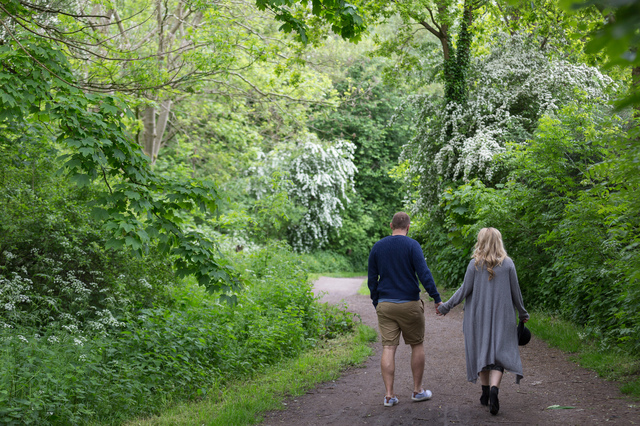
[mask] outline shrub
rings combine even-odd
[[[215,383],[250,375],[286,357],[294,356],[323,338],[331,338],[354,329],[357,320],[352,315],[338,308],[318,305],[308,282],[304,261],[283,247],[271,246],[251,254],[238,254],[235,267],[241,272],[245,288],[238,294],[236,306],[220,302],[201,287],[188,283],[173,288],[171,306],[157,306],[139,311],[137,315],[127,320],[122,332],[107,334],[73,334],[63,328],[40,335],[37,329],[21,326],[0,328],[0,337],[3,343],[0,354],[0,423],[24,421],[40,424],[80,424],[98,421],[113,424],[121,422],[128,417],[154,413],[174,399],[191,399],[201,397]]]

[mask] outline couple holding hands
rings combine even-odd
[[[501,380],[505,370],[515,374],[517,384],[522,377],[522,365],[518,345],[518,335],[515,313],[516,309],[522,323],[528,321],[529,315],[524,307],[514,264],[505,251],[500,232],[493,228],[484,228],[479,232],[476,245],[465,275],[463,284],[447,302],[442,302],[431,273],[426,263],[420,244],[407,236],[410,225],[410,218],[405,212],[395,213],[391,223],[392,235],[379,240],[371,250],[368,262],[368,284],[373,304],[376,309],[383,348],[381,366],[385,390],[384,406],[391,407],[400,402],[394,392],[395,353],[402,333],[405,343],[411,345],[411,367],[414,383],[412,401],[423,401],[431,398],[432,392],[422,387],[425,360],[424,339],[425,329],[424,302],[420,300],[419,279],[429,296],[434,299],[436,314],[443,316],[465,299],[463,328],[468,381],[475,383],[479,377],[482,387],[480,403],[488,407],[494,416],[499,410],[498,394]]]

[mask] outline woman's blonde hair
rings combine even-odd
[[[477,237],[477,242],[472,256],[475,260],[476,268],[479,267],[485,266],[489,274],[489,280],[491,280],[495,275],[493,268],[501,265],[504,260],[507,256],[506,250],[504,248],[501,234],[497,229],[489,227],[480,230]]]

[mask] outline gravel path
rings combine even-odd
[[[430,302],[427,306],[425,346],[427,356],[424,385],[434,393],[432,400],[416,403],[411,402],[412,383],[409,362],[410,348],[402,343],[397,350],[395,388],[401,403],[393,407],[382,407],[384,389],[379,367],[381,351],[380,342],[374,343],[375,353],[362,367],[349,369],[337,380],[322,384],[302,396],[286,401],[285,410],[266,413],[262,425],[342,425],[346,426],[363,425],[487,424],[552,424],[575,425],[607,423],[620,424],[640,424],[640,403],[632,401],[620,393],[616,384],[597,378],[595,373],[581,368],[568,360],[568,356],[534,337],[530,343],[521,350],[525,376],[520,385],[515,385],[515,375],[506,373],[500,391],[500,412],[494,417],[479,403],[480,387],[466,381],[462,322],[463,314],[461,306],[455,308],[445,317],[437,317]],[[356,294],[364,278],[321,278],[315,284],[314,291],[329,303],[346,303],[349,310],[359,314],[365,324],[377,328],[375,311],[368,297]],[[575,407],[571,409],[547,409],[554,405]]]

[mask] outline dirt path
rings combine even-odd
[[[479,403],[480,387],[466,381],[464,350],[462,331],[462,310],[460,305],[445,317],[439,317],[431,310],[427,311],[425,348],[427,355],[424,386],[433,391],[433,399],[413,404],[410,399],[412,388],[408,347],[402,343],[397,352],[395,388],[401,403],[393,407],[382,407],[384,389],[379,367],[381,350],[380,342],[374,343],[375,353],[362,368],[351,368],[335,381],[322,384],[300,397],[286,401],[286,410],[267,413],[262,425],[344,425],[493,424],[555,424],[572,425],[595,424],[607,422],[615,424],[640,424],[640,403],[633,402],[620,393],[615,384],[597,378],[594,372],[582,369],[568,360],[566,355],[534,337],[530,343],[521,350],[525,376],[520,385],[515,385],[515,375],[507,373],[503,379],[500,394],[500,412],[494,417]],[[364,323],[377,329],[375,312],[369,297],[355,294],[364,278],[340,279],[322,277],[315,283],[315,292],[324,294],[323,300],[332,303],[346,302],[350,311],[360,314]],[[576,407],[572,409],[546,409],[553,405]]]

